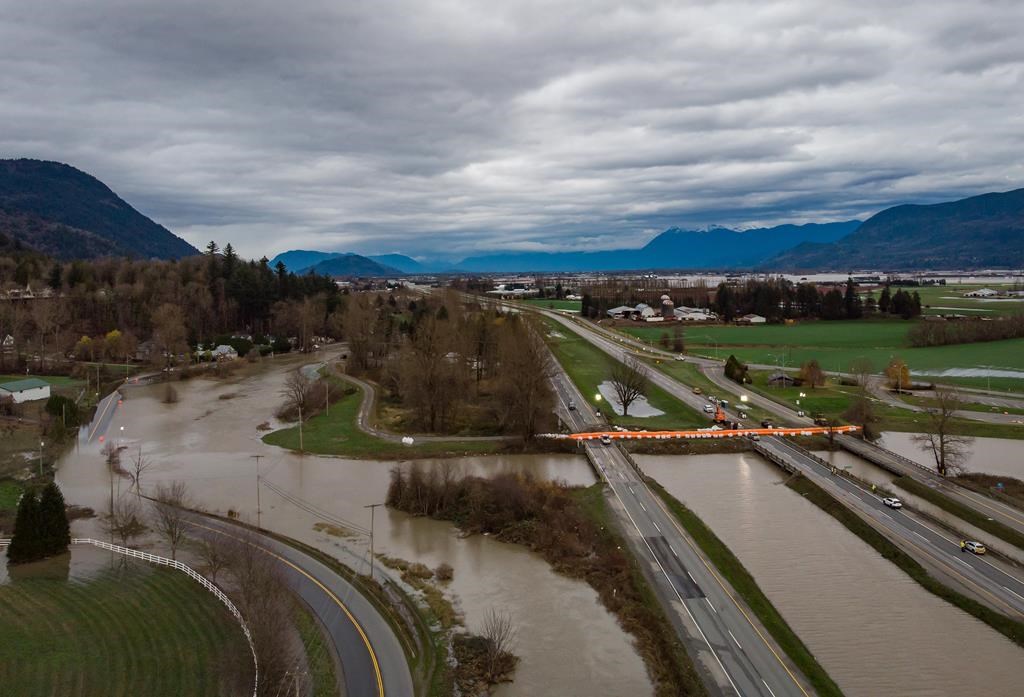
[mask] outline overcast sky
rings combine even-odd
[[[63,160],[100,178],[130,203],[199,247],[211,238],[256,258],[292,248],[459,256],[491,249],[591,249],[639,245],[664,228],[822,221],[866,216],[896,202],[928,202],[1024,186],[1024,2],[945,0],[684,2],[351,0],[305,1],[0,0],[0,156]]]

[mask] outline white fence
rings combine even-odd
[[[254,663],[254,680],[253,697],[256,697],[258,689],[258,663],[255,648],[250,631],[243,617],[235,605],[221,589],[190,567],[178,561],[133,549],[120,546],[90,538],[72,538],[71,544],[88,544],[126,556],[142,560],[159,565],[171,567],[184,573],[200,584],[220,600],[239,623],[250,647]],[[0,539],[0,546],[6,546],[10,543],[10,539]]]

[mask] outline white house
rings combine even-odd
[[[963,297],[980,298],[988,298],[997,296],[998,292],[989,288],[983,288],[965,293]]]
[[[4,383],[0,383],[0,398],[11,397],[15,403],[20,403],[49,398],[51,388],[49,383],[37,378],[28,378]]]
[[[762,316],[754,314],[748,314],[741,317],[736,320],[738,323],[755,324],[761,324],[766,322],[766,318]]]
[[[239,358],[237,352],[232,346],[222,344],[217,346],[211,353],[213,358],[217,360],[231,360]]]

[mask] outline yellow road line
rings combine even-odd
[[[343,611],[360,635],[369,653],[374,668],[379,697],[384,697],[384,686],[378,660],[371,644],[364,630],[348,609],[334,593],[313,576],[292,562],[263,546],[254,543],[219,529],[193,522],[187,521],[191,525],[211,531],[249,544],[274,557],[304,576],[311,581],[325,593]]]

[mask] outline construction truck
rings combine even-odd
[[[728,423],[728,419],[722,407],[720,405],[716,408],[713,419],[713,423],[717,425],[725,425]]]

